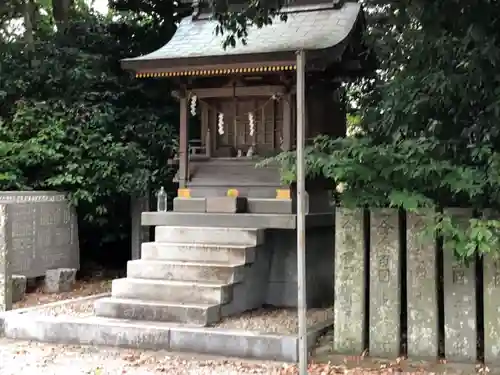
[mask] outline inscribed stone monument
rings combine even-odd
[[[8,204],[0,204],[0,312],[7,311],[12,309],[12,299],[11,276],[10,262],[11,236],[10,208]]]
[[[417,213],[407,213],[407,327],[408,332],[407,339],[408,344],[407,349],[409,358],[437,358],[438,352],[438,316],[437,293],[437,274],[436,239],[423,233],[427,221],[432,220],[433,211],[428,210]]]
[[[363,227],[363,209],[352,209],[338,208],[336,212],[336,220],[335,227],[336,231],[335,248],[335,274],[334,331],[334,351],[340,353],[361,353],[364,349],[365,316],[366,312],[365,305],[365,255]]]
[[[57,268],[79,268],[79,251],[77,221],[75,209],[71,207],[64,194],[56,192],[0,192],[0,203],[9,203],[10,210],[12,255],[11,260],[11,273],[23,275],[29,278],[44,276],[46,270]]]
[[[447,360],[461,362],[468,362],[475,361],[477,356],[476,343],[477,338],[476,319],[475,278],[475,266],[472,261],[468,268],[454,259],[453,249],[443,249],[443,272],[445,335],[445,356]],[[451,208],[444,211],[451,216],[466,230],[469,224],[469,220],[472,215],[470,210],[466,209]]]
[[[377,357],[397,357],[400,353],[401,304],[400,299],[401,290],[400,267],[399,222],[398,211],[394,209],[375,209],[371,211],[370,230],[370,239],[371,243],[370,256],[370,315],[369,322],[370,326],[369,345],[370,355]]]

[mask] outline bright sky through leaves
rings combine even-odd
[[[107,13],[108,9],[108,0],[91,0],[87,1],[91,4],[92,4],[93,8],[100,13]]]

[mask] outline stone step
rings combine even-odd
[[[150,301],[130,299],[112,298],[103,298],[96,301],[94,305],[95,312],[97,316],[101,317],[132,320],[170,322],[191,324],[201,326],[206,326],[220,321],[220,305],[216,304],[183,304],[159,301]]]
[[[128,278],[112,280],[112,297],[118,298],[146,300],[183,303],[194,303],[223,304],[229,302],[232,298],[232,284],[209,282],[197,282],[166,280],[157,280]]]
[[[127,277],[143,279],[176,280],[185,281],[196,281],[205,282],[203,281],[226,283],[236,283],[242,281],[244,273],[244,265],[235,265],[194,261],[196,262],[186,261],[170,261],[148,260],[142,259],[138,260],[129,261],[127,265]]]
[[[187,244],[173,243],[151,242],[147,242],[142,244],[141,258],[145,260],[159,260],[208,262],[234,264],[246,264],[253,263],[255,256],[255,252],[259,248],[243,245],[233,245],[229,246],[209,244]]]
[[[256,246],[262,244],[264,240],[264,231],[261,229],[235,228],[209,227],[191,227],[169,226],[157,226],[155,229],[155,242],[198,244],[238,245]]]
[[[161,212],[153,211],[151,212],[143,212],[141,216],[141,225],[146,226],[161,226],[194,227],[246,228],[273,229],[296,229],[296,217],[292,214],[275,214],[241,213],[237,214],[211,213],[202,214],[198,212],[173,212],[175,211]],[[331,213],[321,215],[321,217],[307,218],[307,220],[316,222],[318,220],[322,222],[327,219],[334,224],[334,215]]]

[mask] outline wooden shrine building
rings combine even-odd
[[[193,1],[193,14],[181,21],[175,34],[165,46],[147,55],[123,60],[123,68],[135,71],[137,77],[174,81],[180,106],[180,136],[177,162],[179,189],[172,212],[142,212],[142,226],[155,226],[155,241],[142,243],[141,258],[128,263],[127,278],[113,281],[112,297],[96,305],[96,315],[121,318],[184,322],[209,325],[227,316],[269,305],[280,306],[297,306],[296,229],[294,186],[282,186],[279,167],[254,168],[258,161],[286,150],[293,150],[296,143],[296,50],[306,51],[306,138],[321,134],[344,136],[346,129],[345,105],[342,100],[342,80],[359,74],[363,65],[360,61],[363,16],[358,3],[317,0],[298,0],[284,10],[288,17],[287,22],[275,21],[269,26],[249,29],[247,43],[223,49],[223,37],[215,35],[216,22],[211,20],[210,9],[205,2]],[[334,292],[334,211],[330,206],[330,186],[313,181],[307,184],[306,250],[307,306],[331,304]]]
[[[341,99],[341,79],[359,73],[361,66],[359,61],[362,14],[358,3],[318,0],[298,0],[284,10],[288,17],[286,22],[275,20],[272,25],[259,29],[250,27],[246,45],[238,41],[236,47],[223,48],[223,37],[215,35],[216,22],[210,19],[210,9],[205,2],[193,2],[193,15],[183,19],[171,40],[163,47],[147,55],[123,60],[122,64],[125,69],[133,70],[138,78],[174,79],[179,88],[174,94],[180,101],[180,136],[177,162],[179,166],[177,178],[184,196],[196,197],[225,196],[229,189],[236,189],[241,196],[260,198],[276,198],[276,188],[281,187],[279,171],[255,168],[256,160],[295,148],[296,108],[295,100],[296,50],[301,49],[307,50],[306,137],[311,138],[319,134],[344,135],[346,130],[344,104]]]

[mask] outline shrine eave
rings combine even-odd
[[[309,51],[308,57],[336,61],[340,59],[361,13],[359,3],[345,3],[341,9],[327,8],[310,10],[302,8],[298,9],[289,8],[287,22],[275,21],[272,25],[261,28],[249,28],[246,46],[240,42],[234,47],[223,48],[223,37],[214,33],[216,22],[208,19],[202,20],[193,20],[190,16],[183,19],[171,40],[158,50],[146,55],[122,60],[121,64],[124,69],[135,71],[137,77],[216,76],[217,75],[262,73],[295,70],[295,52],[301,49]]]
[[[175,59],[162,59],[146,61],[141,62],[140,66],[137,70],[127,62],[123,61],[121,66],[125,69],[135,70],[137,77],[168,77],[191,76],[215,76],[231,74],[246,74],[285,71],[291,71],[295,70],[296,57],[294,53],[274,53],[276,54],[232,56],[230,60],[216,56],[192,59],[193,58]]]

